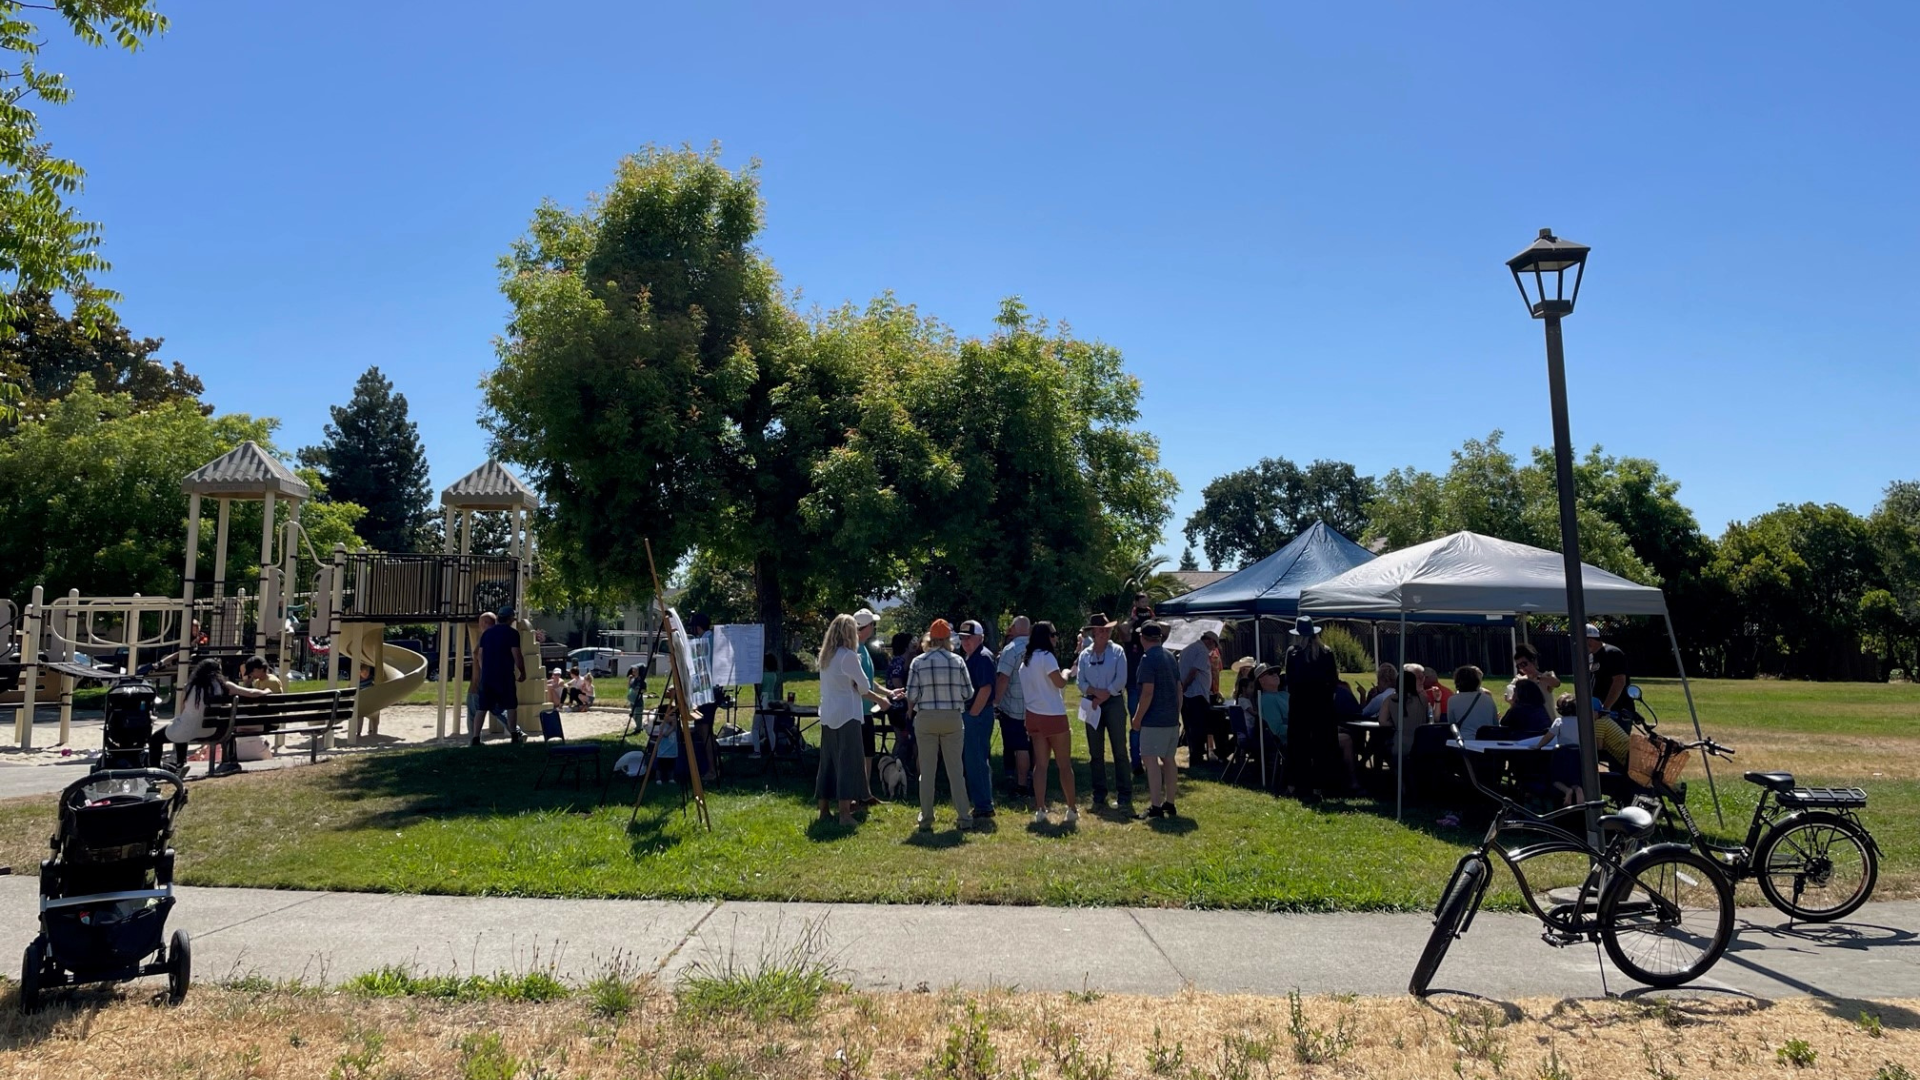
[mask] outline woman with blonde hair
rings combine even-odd
[[[861,722],[864,714],[863,700],[890,707],[892,698],[874,690],[858,659],[858,629],[852,615],[840,614],[831,621],[819,652],[821,757],[816,780],[816,795],[822,820],[837,802],[839,824],[853,825],[852,809],[855,802],[865,799],[867,790]]]

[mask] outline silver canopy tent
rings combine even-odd
[[[1465,531],[1386,554],[1302,591],[1299,606],[1303,614],[1398,616],[1400,624],[1400,670],[1405,670],[1406,624],[1410,615],[1439,614],[1525,615],[1535,613],[1566,613],[1565,565],[1561,554]],[[1582,585],[1589,615],[1660,616],[1666,626],[1697,738],[1701,727],[1662,591],[1582,563]],[[1404,744],[1396,733],[1396,820],[1402,816],[1404,796]],[[1719,806],[1709,763],[1703,760],[1717,813]]]

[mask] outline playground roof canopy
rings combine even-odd
[[[244,500],[263,500],[268,494],[303,501],[311,497],[311,489],[286,466],[250,440],[183,477],[182,489],[185,494]]]
[[[462,510],[509,510],[517,508],[537,509],[540,501],[532,489],[497,461],[491,459],[445,488],[440,499],[443,507]]]

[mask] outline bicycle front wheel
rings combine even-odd
[[[1608,885],[1598,910],[1601,938],[1608,954],[1622,971],[1639,982],[1656,987],[1673,987],[1693,981],[1713,966],[1732,938],[1734,908],[1731,887],[1721,872],[1700,854],[1676,844],[1648,848],[1628,860]]]
[[[1819,922],[1832,921],[1851,914],[1868,900],[1877,881],[1877,857],[1874,846],[1860,826],[1838,815],[1817,812],[1797,815],[1768,833],[1755,857],[1754,870],[1761,891],[1772,906],[1798,920]]]
[[[1462,860],[1437,909],[1434,927],[1418,961],[1409,985],[1409,993],[1425,997],[1434,974],[1482,891],[1489,867],[1483,859],[1470,855]]]

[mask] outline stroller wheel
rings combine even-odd
[[[32,1013],[38,1009],[45,966],[46,944],[44,938],[37,936],[25,949],[18,995],[19,1006],[22,1013]]]
[[[182,1002],[189,989],[191,974],[191,949],[190,938],[186,930],[176,930],[172,936],[168,952],[168,968],[169,1002],[176,1005]]]

